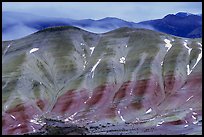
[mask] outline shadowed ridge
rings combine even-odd
[[[1,42],[8,42],[24,39],[30,38],[36,35],[37,34],[43,35],[43,33],[45,33],[49,32],[49,34],[52,34],[52,32],[68,31],[71,30],[76,31],[80,31],[86,33],[98,35],[114,34],[117,33],[125,33],[141,31],[144,32],[142,31],[149,33],[164,34],[165,36],[165,33],[155,31],[143,28],[137,28],[123,27],[112,30],[108,32],[103,33],[99,34],[101,33],[94,33],[77,27],[73,26],[54,26],[56,27],[51,27],[44,29],[40,30],[22,38],[13,40],[3,41]]]
[[[122,27],[105,33],[102,33],[102,35],[117,37],[126,37],[124,36],[128,37],[131,36],[135,37],[136,34],[138,39],[140,36],[141,38],[148,37],[154,38],[157,39],[161,36],[170,36],[176,38],[176,36],[172,36],[172,35],[156,31],[143,28],[134,28],[126,27]]]
[[[48,32],[61,31],[72,29],[81,30],[80,28],[72,26],[55,26],[57,27],[52,27],[46,28],[36,32],[37,33],[44,32]],[[34,34],[35,34],[35,33],[34,32]]]

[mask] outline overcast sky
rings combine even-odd
[[[2,11],[15,11],[35,14],[37,15],[53,17],[59,17],[77,19],[100,19],[106,17],[115,17],[123,19],[128,21],[132,21],[137,22],[146,20],[155,19],[161,18],[168,14],[174,14],[178,12],[187,12],[197,14],[202,14],[202,2],[57,2],[3,2],[2,7]]]

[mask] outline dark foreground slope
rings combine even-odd
[[[103,34],[95,34],[73,27],[57,27],[47,29],[28,36],[18,40],[10,41],[4,41],[2,47],[2,130],[2,134],[22,134],[34,132],[40,134],[201,134],[202,108],[202,39],[186,39],[172,36],[144,29],[138,29],[122,28]]]

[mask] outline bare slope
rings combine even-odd
[[[126,122],[133,123],[142,123],[141,128],[147,127],[149,129],[158,125],[165,126],[175,125],[176,120],[179,127],[179,132],[185,131],[185,134],[191,134],[192,130],[188,132],[184,129],[184,125],[191,125],[196,126],[199,130],[199,120],[201,120],[202,92],[202,44],[201,39],[185,39],[144,29],[138,29],[122,28],[103,34],[94,34],[75,27],[57,27],[43,30],[18,40],[3,42],[2,49],[2,108],[3,134],[21,134],[31,132],[37,132],[46,122],[43,118],[56,119],[86,126],[87,123],[106,124],[107,122],[117,124]],[[138,133],[146,134],[143,130],[139,130]],[[161,133],[162,129],[154,132]],[[90,130],[91,133],[95,131]],[[200,134],[201,130],[197,132]]]

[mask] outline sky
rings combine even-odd
[[[2,11],[11,11],[18,12],[31,13],[37,15],[49,17],[55,17],[77,19],[101,19],[107,17],[116,17],[128,21],[138,22],[142,21],[155,19],[162,18],[168,14],[174,14],[178,12],[187,12],[195,14],[202,14],[202,2],[2,2]]]

